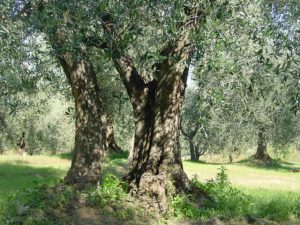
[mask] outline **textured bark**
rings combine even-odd
[[[84,189],[89,185],[94,185],[98,183],[101,175],[101,166],[104,155],[105,145],[105,136],[106,120],[103,114],[102,103],[99,94],[100,90],[97,83],[96,75],[90,62],[87,60],[74,61],[70,55],[66,54],[59,58],[60,63],[62,66],[70,84],[75,102],[76,124],[75,138],[74,157],[73,156],[71,167],[64,180],[65,183],[76,186],[80,189]]]
[[[158,62],[153,66],[154,72],[149,73],[145,77],[140,74],[135,67],[131,57],[124,53],[117,40],[113,38],[110,42],[109,50],[113,52],[112,57],[116,68],[119,73],[128,93],[134,111],[135,127],[134,147],[132,153],[132,158],[130,172],[124,177],[128,182],[131,193],[136,196],[145,203],[148,208],[153,209],[157,209],[161,212],[165,212],[167,209],[168,194],[174,193],[186,192],[190,190],[189,181],[183,170],[179,141],[180,125],[180,113],[183,103],[188,72],[188,66],[193,49],[191,45],[189,36],[191,29],[196,27],[200,22],[204,20],[204,13],[197,7],[187,9],[188,20],[178,23],[178,29],[182,33],[165,44],[160,53],[162,61]],[[113,20],[109,14],[102,17],[102,24],[105,32],[114,36],[113,28]]]
[[[114,60],[116,67],[120,74],[126,87],[133,108],[135,121],[135,129],[134,146],[132,154],[132,163],[131,168],[125,179],[129,182],[131,192],[146,204],[148,208],[157,209],[164,213],[167,209],[168,193],[172,190],[177,193],[189,191],[189,182],[187,177],[183,170],[179,143],[180,121],[180,111],[183,103],[188,71],[186,64],[190,56],[185,47],[188,43],[188,34],[178,41],[177,48],[166,47],[162,53],[168,56],[176,56],[178,60],[175,64],[171,64],[167,59],[158,65],[155,76],[157,78],[147,83],[143,80],[134,67],[130,58],[125,56]]]
[[[106,147],[106,120],[100,96],[100,91],[95,73],[92,65],[90,61],[86,59],[77,59],[84,54],[74,47],[69,53],[61,54],[62,50],[64,49],[66,36],[62,34],[80,32],[77,25],[75,27],[75,17],[64,15],[64,20],[60,20],[62,24],[55,26],[47,33],[49,41],[55,51],[62,55],[56,55],[64,71],[70,85],[75,102],[76,121],[74,155],[72,161],[71,167],[64,179],[64,183],[76,186],[80,189],[83,189],[90,185],[94,185],[98,183],[100,178],[102,161],[104,156],[104,151]],[[31,2],[30,0],[20,6],[16,1],[16,9],[20,10],[16,12],[16,16],[29,16],[31,12]],[[44,11],[49,1],[41,1],[37,2],[37,12],[50,16]],[[91,47],[89,40],[84,37],[80,41],[85,42],[86,46]],[[42,29],[43,32],[50,29]],[[99,48],[103,46],[97,44]],[[72,52],[76,56],[71,56]]]
[[[179,145],[179,135],[180,111],[183,99],[184,85],[183,81],[179,78],[171,81],[164,80],[157,84],[155,82],[147,85],[142,93],[138,96],[133,97],[133,105],[135,117],[135,134],[132,167],[126,178],[130,184],[132,192],[147,203],[150,208],[157,208],[161,211],[165,211],[167,204],[167,185],[174,184],[176,192],[185,192],[188,188],[188,180],[186,175],[183,170]]]
[[[267,143],[266,130],[264,128],[260,128],[258,132],[258,143],[257,150],[253,158],[262,161],[267,162],[271,160],[271,158],[267,152]]]

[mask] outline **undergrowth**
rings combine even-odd
[[[20,192],[16,192],[10,197],[6,207],[1,209],[0,224],[12,225],[16,224],[33,225],[73,224],[72,215],[58,219],[53,216],[53,209],[60,212],[67,212],[66,208],[78,204],[80,199],[84,199],[84,206],[89,207],[96,208],[100,211],[102,216],[113,217],[123,221],[127,221],[153,219],[154,215],[146,211],[133,199],[127,193],[127,187],[117,176],[110,174],[106,174],[102,179],[100,185],[97,187],[89,189],[84,192],[79,192],[68,186],[61,186],[59,191],[43,186]],[[267,196],[264,198],[258,198],[250,194],[243,190],[233,187],[230,182],[225,168],[221,167],[215,179],[210,180],[206,183],[201,183],[195,176],[191,181],[193,189],[206,194],[205,202],[197,200],[194,194],[186,195],[178,195],[172,198],[168,215],[165,217],[170,218],[201,220],[217,217],[223,220],[228,220],[234,218],[245,218],[250,221],[256,218],[266,218],[273,221],[286,221],[300,217],[300,198],[295,198],[295,196],[281,195]]]
[[[125,184],[121,182],[117,176],[111,174],[107,174],[102,177],[100,186],[80,192],[69,186],[62,185],[57,188],[50,188],[46,186],[41,186],[24,191],[15,193],[9,197],[7,205],[2,211],[2,217],[0,217],[0,224],[11,225],[65,225],[77,224],[76,223],[70,214],[69,208],[73,209],[77,207],[88,207],[97,208],[103,217],[107,217],[116,218],[121,221],[133,221],[139,218],[150,219],[154,216],[142,209],[144,207],[137,207],[136,202],[124,191],[128,189]],[[59,212],[61,218],[56,217],[54,211]]]
[[[206,193],[207,197],[202,206],[200,207],[193,195],[178,195],[172,199],[170,213],[177,218],[206,219],[214,217],[218,217],[225,220],[228,220],[232,218],[247,218],[250,222],[254,218],[266,218],[275,221],[285,221],[300,217],[300,198],[291,197],[287,195],[281,196],[273,196],[263,200],[254,197],[232,186],[230,182],[225,168],[221,167],[215,179],[210,180],[206,183],[201,183],[195,175],[191,182],[193,187],[194,188],[198,189],[202,192]]]

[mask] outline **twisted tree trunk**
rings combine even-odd
[[[110,13],[102,17],[102,24],[105,32],[111,35],[112,39],[108,42],[110,51],[113,51],[112,58],[116,68],[127,90],[134,111],[135,127],[134,147],[132,153],[132,158],[130,172],[124,177],[128,182],[131,193],[136,196],[145,203],[148,208],[153,209],[157,209],[161,212],[165,212],[167,208],[168,195],[173,193],[187,192],[190,188],[188,177],[183,170],[179,141],[180,125],[180,113],[183,103],[188,73],[188,66],[193,50],[190,40],[190,35],[191,29],[199,25],[205,18],[204,14],[199,7],[186,9],[188,20],[178,24],[178,30],[180,30],[180,35],[167,42],[160,52],[161,60],[153,66],[154,72],[149,73],[146,80],[136,69],[130,56],[125,53],[120,44],[118,38],[114,39],[113,22]]]
[[[149,208],[158,209],[164,213],[167,209],[167,200],[168,193],[172,190],[177,193],[189,191],[189,182],[187,177],[183,170],[179,141],[180,125],[180,113],[184,98],[188,69],[186,63],[189,59],[189,52],[185,47],[189,43],[187,35],[178,41],[177,49],[169,46],[163,50],[162,54],[179,58],[176,64],[170,64],[169,57],[158,65],[154,79],[147,84],[142,78],[134,67],[130,57],[123,56],[114,60],[116,67],[122,78],[130,98],[134,112],[135,124],[134,148],[133,148],[131,169],[125,178],[129,183],[131,192],[146,204]]]
[[[183,81],[179,75],[177,78],[164,79],[159,82],[153,82],[145,85],[143,91],[136,96],[132,97],[132,101],[135,119],[135,132],[133,157],[131,169],[126,178],[130,185],[132,192],[148,204],[150,208],[157,208],[162,211],[166,211],[167,203],[168,185],[174,184],[176,192],[185,192],[188,188],[188,179],[183,170],[180,151],[179,142],[180,109],[182,104],[185,85]]]
[[[72,161],[71,167],[64,180],[65,183],[76,186],[81,189],[83,189],[90,185],[94,185],[98,183],[100,178],[102,161],[104,156],[104,151],[106,147],[106,133],[107,127],[105,115],[103,111],[102,103],[100,95],[100,90],[97,81],[96,74],[90,61],[86,59],[77,59],[80,54],[79,50],[74,48],[67,53],[56,56],[64,71],[70,85],[75,102],[75,107],[76,119],[74,155]],[[58,52],[62,52],[65,46],[65,37],[62,33],[73,33],[80,32],[75,20],[65,18],[59,26],[54,26],[53,29],[41,29],[48,35],[49,41],[53,48]],[[16,2],[16,16],[30,16],[32,8],[31,0],[24,2]],[[43,11],[47,8],[48,1],[40,1],[37,5],[36,9],[42,14],[52,17],[53,15]],[[41,17],[42,22],[45,22],[45,16]],[[75,54],[71,56],[71,52]]]
[[[106,120],[103,111],[101,99],[99,94],[100,90],[97,83],[96,75],[91,64],[88,60],[83,60],[75,61],[69,54],[65,54],[58,58],[62,66],[72,89],[72,92],[75,102],[76,124],[75,137],[74,158],[73,156],[71,167],[64,180],[65,183],[76,186],[80,189],[84,189],[89,185],[94,185],[98,183],[101,175],[101,166],[104,155],[105,145],[105,141]]]

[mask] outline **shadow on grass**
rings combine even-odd
[[[278,171],[290,171],[295,169],[299,169],[296,164],[289,162],[281,160],[276,159],[272,159],[270,162],[266,163],[262,162],[258,160],[255,160],[251,158],[247,158],[233,163],[218,163],[206,162],[201,160],[197,161],[186,160],[186,162],[192,163],[195,164],[216,165],[222,166],[223,165],[242,165],[250,167],[252,167],[260,169],[266,169]]]
[[[8,193],[11,193],[15,191],[34,187],[34,186],[43,184],[52,185],[58,182],[63,175],[64,175],[65,171],[57,169],[51,168],[37,168],[29,166],[18,161],[19,164],[9,163],[4,163],[0,164],[0,195],[4,195]]]
[[[64,153],[63,153],[55,155],[56,156],[62,159],[65,159],[72,160],[73,156],[73,152],[66,152]]]
[[[123,152],[112,152],[111,154],[109,151],[105,157],[107,160],[107,158],[110,159],[127,159],[129,155],[130,154],[126,151],[121,151]],[[65,152],[67,153],[62,153],[54,156],[57,156],[62,159],[67,159],[72,160],[73,156],[73,152]]]
[[[239,164],[246,165],[246,166],[258,168],[265,169],[280,171],[290,171],[294,169],[297,169],[295,164],[293,163],[277,159],[272,159],[271,161],[267,163],[259,161],[260,160],[255,160],[251,158],[246,158],[248,159],[241,160],[237,162]]]
[[[185,162],[187,162],[195,164],[199,164],[214,165],[221,165],[219,166],[224,165],[232,165],[235,163],[228,163],[230,162],[226,163],[221,163],[207,162],[202,160],[196,161],[189,160],[185,160]]]

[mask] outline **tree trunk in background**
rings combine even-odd
[[[267,143],[266,130],[264,128],[260,128],[258,132],[258,143],[257,150],[253,158],[262,161],[267,162],[271,160],[271,158],[267,152]]]
[[[89,185],[95,185],[99,182],[104,154],[105,146],[105,141],[106,120],[103,112],[102,103],[100,97],[100,90],[97,82],[96,75],[90,62],[87,60],[74,61],[70,55],[66,54],[58,58],[62,66],[70,84],[75,102],[76,123],[74,155],[72,161],[71,167],[63,181],[67,184],[74,185],[80,189],[84,189]]]
[[[0,113],[0,127],[3,131],[5,127],[6,129],[7,127],[5,120],[5,114],[1,112]]]
[[[115,153],[119,153],[123,151],[122,150],[121,147],[118,146],[115,140],[114,134],[114,130],[112,121],[109,120],[107,123],[106,130],[106,135],[107,149],[111,152]]]
[[[5,129],[6,131],[7,127],[5,120],[5,116],[4,113],[0,112],[0,154],[3,154],[4,150],[4,135],[2,135],[6,133]]]
[[[196,151],[198,150],[195,149],[195,145],[193,139],[194,138],[189,138],[188,140],[189,144],[191,159],[191,161],[197,161],[199,160],[199,156]]]
[[[181,132],[185,137],[187,140],[189,144],[190,153],[191,159],[191,161],[199,161],[199,157],[204,154],[204,150],[200,151],[198,144],[195,144],[194,138],[197,133],[199,129],[199,125],[195,126],[197,127],[191,128],[193,127],[188,127],[185,131],[181,125]]]

